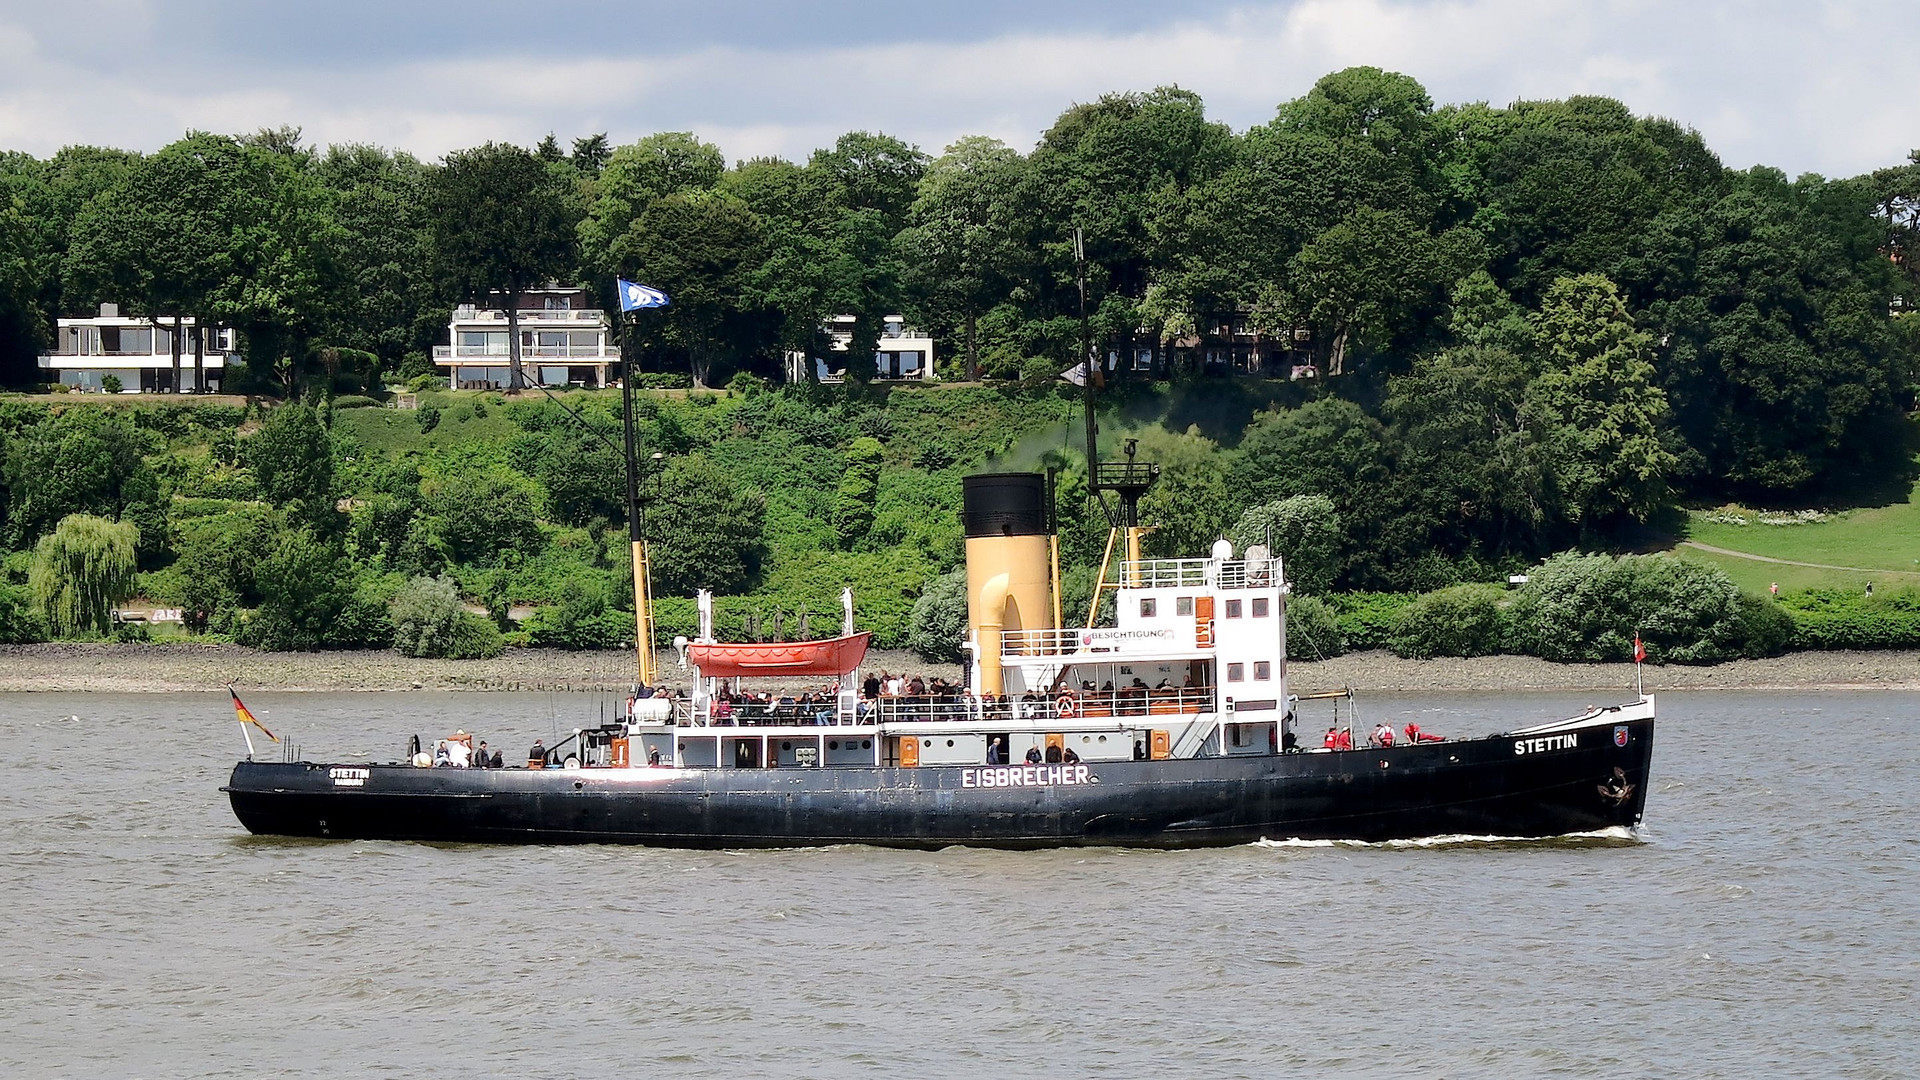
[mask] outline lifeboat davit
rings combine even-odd
[[[872,632],[860,632],[832,639],[796,642],[734,643],[693,643],[688,646],[688,660],[700,669],[701,675],[719,677],[842,675],[859,667],[869,647]]]

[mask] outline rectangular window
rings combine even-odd
[[[1253,618],[1264,618],[1269,616],[1269,599],[1264,597],[1252,598],[1251,605],[1251,613]]]
[[[1139,608],[1140,618],[1154,618],[1157,614],[1157,600],[1153,598],[1144,598],[1140,600]]]
[[[567,311],[570,306],[569,298],[562,296],[549,296],[544,298],[544,309],[551,311]]]
[[[1225,617],[1229,619],[1237,619],[1242,617],[1242,606],[1243,602],[1239,599],[1230,599],[1225,602]]]
[[[572,356],[597,356],[600,351],[599,334],[592,331],[573,331],[568,335],[571,343],[570,352]]]
[[[1229,663],[1227,667],[1227,682],[1239,682],[1244,681],[1244,671],[1245,665],[1242,663]]]
[[[1269,681],[1271,678],[1271,662],[1262,661],[1254,663],[1254,681]]]
[[[1192,597],[1176,597],[1176,615],[1182,617],[1189,617],[1193,615],[1194,603]]]

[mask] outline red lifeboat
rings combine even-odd
[[[734,643],[693,643],[688,646],[688,658],[704,676],[724,677],[842,675],[858,668],[868,650],[872,632],[861,632],[832,639],[796,642]]]

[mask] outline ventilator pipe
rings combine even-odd
[[[1001,634],[1005,619],[1005,608],[1010,588],[1010,575],[1001,572],[983,583],[976,599],[979,605],[973,622],[980,648],[977,664],[979,679],[978,693],[982,695],[999,695],[1004,693]]]

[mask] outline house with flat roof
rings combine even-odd
[[[884,316],[874,358],[876,380],[929,380],[934,378],[934,341],[930,336],[906,325],[901,315]],[[842,315],[827,319],[822,328],[829,345],[824,356],[811,356],[807,351],[791,351],[786,354],[787,381],[796,383],[808,381],[808,364],[812,365],[815,378],[822,383],[843,382],[856,316]]]
[[[118,379],[120,393],[191,392],[202,388],[196,385],[194,338],[198,336],[206,390],[217,392],[229,359],[237,360],[232,329],[212,327],[202,330],[192,316],[178,319],[182,341],[179,372],[175,375],[172,338],[175,321],[171,316],[153,319],[122,315],[115,304],[101,304],[98,316],[57,319],[54,349],[38,357],[38,365],[48,381],[83,391],[102,392],[106,378]]]
[[[606,314],[585,289],[552,285],[520,294],[517,309],[523,370],[527,382],[550,386],[576,385],[606,387],[619,360],[618,343]],[[485,308],[470,304],[455,308],[448,327],[448,344],[434,346],[433,359],[437,369],[455,388],[498,389],[510,387],[509,317],[504,307]]]

